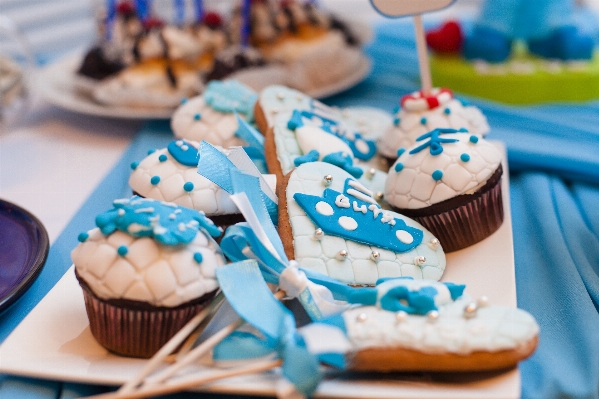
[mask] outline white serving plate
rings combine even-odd
[[[81,291],[71,268],[47,295],[0,346],[0,372],[37,378],[115,385],[122,384],[135,375],[145,365],[143,360],[120,357],[109,353],[94,340],[90,332]],[[504,372],[460,375],[454,374],[363,374],[345,373],[329,375],[320,385],[314,397],[374,399],[378,398],[495,399],[515,399],[520,397],[520,374],[517,368]],[[465,249],[447,255],[447,267],[442,280],[466,284],[466,291],[474,298],[486,295],[494,305],[516,307],[516,294],[512,226],[509,197],[508,168],[504,161],[504,172],[502,184],[505,220],[499,230],[483,241]],[[239,394],[274,396],[280,379],[276,371],[262,374],[231,378],[200,388],[205,391]],[[197,365],[197,372],[211,372],[209,367]],[[500,148],[505,152],[504,145],[497,143]]]

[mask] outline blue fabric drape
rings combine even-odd
[[[507,144],[509,165],[511,173],[511,201],[514,235],[518,304],[536,317],[541,327],[540,342],[537,352],[528,360],[521,363],[523,398],[564,398],[599,399],[599,102],[513,107],[468,97],[470,102],[480,107],[487,116],[492,130],[489,138],[503,141]],[[0,319],[0,342],[9,333],[55,283],[70,265],[70,251],[75,244],[78,233],[91,227],[95,214],[109,208],[113,198],[126,195],[130,161],[142,159],[148,149],[164,146],[170,139],[167,123],[151,123],[143,129],[123,157],[90,197],[51,248],[47,265],[39,279],[24,297]],[[384,24],[377,27],[375,40],[367,50],[373,61],[373,72],[364,82],[345,92],[324,100],[329,104],[341,106],[368,105],[391,111],[402,95],[418,89],[418,68],[412,25],[407,20]],[[69,398],[86,393],[102,392],[103,388],[3,376],[0,388],[0,398]],[[187,394],[177,394],[173,398],[192,397]],[[208,399],[214,395],[200,395]]]

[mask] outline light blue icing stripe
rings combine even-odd
[[[218,112],[227,113],[237,112],[245,115],[248,121],[253,121],[253,112],[255,103],[259,96],[251,89],[237,81],[233,80],[222,81],[214,80],[209,82],[203,94],[204,99],[208,105]]]

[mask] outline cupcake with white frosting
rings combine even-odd
[[[495,232],[503,222],[503,206],[501,190],[502,158],[501,154],[495,146],[487,141],[463,130],[447,129],[436,129],[419,137],[415,145],[398,151],[399,157],[389,171],[385,188],[385,200],[398,212],[416,220],[438,237],[446,252],[456,251],[480,241]]]
[[[99,215],[96,219],[97,228],[79,235],[80,244],[71,253],[75,268],[75,272],[83,291],[91,332],[100,344],[111,351],[124,356],[150,357],[174,335],[183,325],[210,302],[218,287],[214,269],[225,264],[224,256],[212,236],[218,236],[222,232],[209,219],[195,210],[183,208],[171,203],[135,197],[115,201],[113,209]]]
[[[426,96],[420,91],[403,96],[399,105],[394,112],[394,123],[379,140],[377,144],[378,152],[392,162],[398,157],[397,152],[400,148],[406,148],[412,146],[420,136],[436,128],[442,128],[467,129],[470,133],[482,137],[490,131],[486,118],[478,108],[467,104],[455,98],[449,89],[441,88],[434,88],[430,96]]]

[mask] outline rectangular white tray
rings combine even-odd
[[[29,314],[0,347],[0,372],[38,378],[115,385],[122,384],[135,375],[145,363],[141,360],[121,357],[111,354],[97,344],[90,332],[81,291],[71,268],[48,294]],[[517,368],[506,372],[462,375],[451,374],[435,375],[423,373],[411,374],[340,374],[321,383],[315,396],[337,398],[397,398],[514,399],[520,397],[520,375]],[[504,174],[502,183],[505,219],[499,230],[483,241],[465,249],[447,255],[447,267],[442,280],[466,284],[466,290],[474,299],[486,294],[492,304],[516,307],[516,294],[512,226],[509,197],[508,169],[504,161]],[[201,388],[206,391],[229,393],[274,396],[279,377],[276,372],[232,378]],[[197,366],[198,370],[210,371],[209,367]]]

